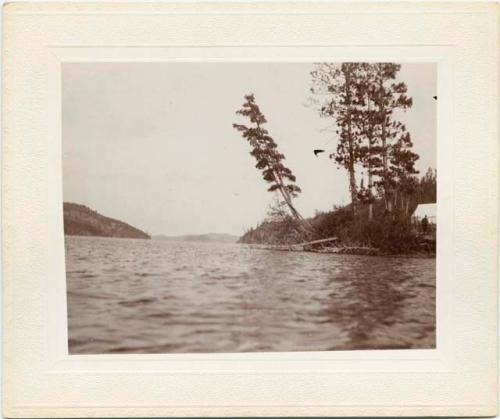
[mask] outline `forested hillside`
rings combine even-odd
[[[65,202],[63,205],[64,211],[64,231],[66,235],[91,236],[148,239],[151,237],[146,233],[126,223],[100,214],[83,205]]]

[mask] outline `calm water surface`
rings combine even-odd
[[[71,237],[66,236],[66,249],[69,343],[70,353],[149,353],[196,352],[287,351],[369,349],[434,348],[435,344],[435,259],[391,258],[261,250],[238,244],[175,242],[149,240]]]

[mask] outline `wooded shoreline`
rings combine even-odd
[[[324,245],[319,246],[322,252],[352,254],[383,254],[396,255],[430,253],[435,252],[435,217],[431,227],[426,213],[424,221],[415,215],[418,205],[436,203],[436,170],[430,167],[421,178],[415,164],[421,157],[414,151],[412,137],[399,115],[410,110],[413,104],[405,82],[398,78],[401,64],[393,63],[317,63],[311,72],[310,105],[320,116],[331,120],[337,147],[325,154],[337,167],[346,170],[351,203],[344,206],[334,206],[327,212],[318,212],[308,219],[299,213],[295,201],[302,191],[292,170],[285,162],[285,157],[267,128],[267,120],[252,93],[244,96],[244,103],[236,113],[240,120],[232,125],[250,146],[250,154],[256,162],[255,166],[269,185],[268,191],[275,193],[276,202],[270,206],[267,219],[246,231],[239,243],[281,246],[280,250],[290,250],[290,246],[338,237],[334,248],[326,251]],[[314,150],[316,157],[327,150]]]

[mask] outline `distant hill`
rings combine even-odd
[[[131,238],[150,239],[149,235],[139,229],[135,228],[124,222],[108,217],[104,216],[93,210],[83,205],[65,202],[63,205],[64,211],[64,231],[66,235],[92,236],[124,238]]]
[[[177,241],[202,242],[209,242],[232,243],[236,243],[240,237],[232,235],[219,233],[207,233],[209,234],[192,235],[170,236],[162,235],[158,235],[151,237],[156,240]]]

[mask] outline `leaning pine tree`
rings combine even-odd
[[[263,126],[267,121],[257,105],[253,94],[245,95],[245,101],[241,109],[236,112],[239,115],[246,117],[250,120],[251,125],[233,124],[233,127],[242,134],[243,138],[246,139],[252,148],[250,154],[257,160],[256,168],[262,171],[263,180],[271,184],[268,191],[272,192],[276,191],[280,194],[293,217],[300,222],[300,224],[305,231],[309,231],[312,229],[295,207],[292,200],[302,191],[296,184],[296,178],[290,169],[286,167],[283,163],[285,156],[278,151],[276,143]]]

